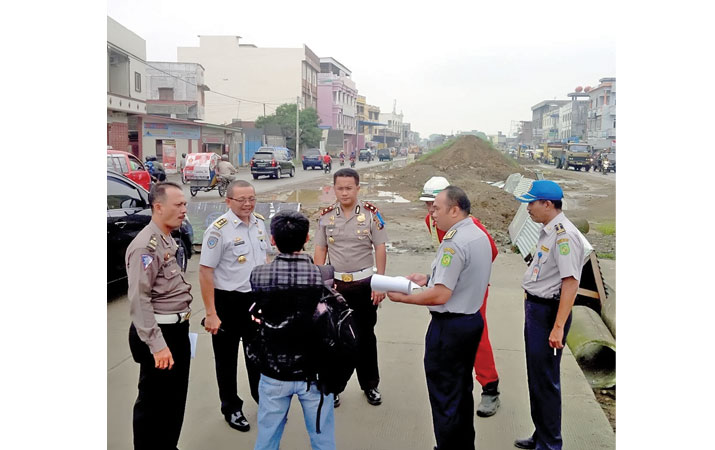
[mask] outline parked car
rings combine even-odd
[[[315,168],[323,169],[323,157],[325,153],[319,149],[315,148],[305,150],[302,154],[302,162],[303,170],[307,170],[308,167]]]
[[[107,169],[112,170],[126,176],[141,186],[148,191],[151,184],[151,175],[143,163],[136,157],[132,154],[127,152],[109,149],[107,151]]]
[[[390,161],[393,159],[392,155],[389,149],[385,148],[381,149],[378,149],[377,154],[379,161],[387,160]]]
[[[125,258],[126,250],[131,242],[136,236],[151,220],[151,211],[147,190],[130,179],[113,170],[107,170],[107,285],[126,279]],[[171,232],[180,249],[177,258],[180,268],[185,272],[188,261],[192,254],[193,229],[187,217],[179,228]]]
[[[288,173],[291,178],[295,175],[295,167],[290,155],[290,151],[286,148],[282,147],[260,147],[254,155],[249,164],[253,178],[257,180],[260,175],[267,175],[273,178],[280,178],[284,173]]]

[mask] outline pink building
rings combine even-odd
[[[343,147],[348,154],[353,150],[357,151],[358,146],[357,137],[357,90],[354,83],[350,78],[351,73],[349,69],[330,56],[326,58],[320,58],[320,65],[321,71],[318,75],[318,114],[322,126],[328,126],[332,129],[343,130],[344,136]]]

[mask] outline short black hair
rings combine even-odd
[[[236,187],[249,187],[253,188],[255,194],[255,187],[250,183],[244,180],[233,180],[228,186],[227,188],[227,192],[232,198],[234,194],[232,190]]]
[[[454,185],[450,185],[442,191],[446,193],[448,206],[450,208],[456,205],[457,206],[468,215],[470,214],[471,210],[471,203],[467,195],[464,190]]]
[[[309,221],[307,217],[300,212],[283,210],[278,212],[271,220],[270,229],[276,245],[281,253],[293,253],[301,250],[305,244],[309,229]]]
[[[548,200],[551,201],[555,209],[560,210],[562,210],[562,200]]]
[[[360,186],[359,185],[359,175],[357,171],[351,168],[342,168],[337,171],[333,176],[333,180],[334,184],[335,184],[337,177],[352,177],[355,179],[356,185]]]
[[[182,190],[181,186],[176,183],[172,182],[160,182],[153,185],[149,193],[149,203],[153,212],[155,202],[156,203],[160,203],[166,200],[166,191],[169,187],[173,187]]]

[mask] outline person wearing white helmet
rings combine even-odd
[[[225,154],[221,156],[221,160],[218,164],[218,174],[222,177],[226,179],[230,182],[236,180],[234,175],[238,172],[236,168],[230,163],[228,155]]]
[[[486,313],[488,290],[488,286],[480,310],[484,323],[484,328],[477,352],[474,364],[475,379],[482,387],[482,394],[481,401],[477,409],[477,415],[481,417],[489,417],[496,413],[500,404],[498,386],[499,379],[494,360],[493,351],[489,340]],[[445,178],[440,176],[430,177],[423,187],[419,200],[424,201],[428,209],[425,222],[431,235],[433,245],[435,249],[439,247],[447,230],[442,230],[437,227],[431,215],[435,197],[451,183]],[[487,236],[490,242],[493,262],[498,254],[498,250],[491,236],[485,227],[477,218],[470,214],[472,220]]]

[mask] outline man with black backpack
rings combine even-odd
[[[335,449],[334,414],[334,394],[343,390],[355,366],[349,355],[347,359],[352,366],[345,370],[335,364],[346,352],[342,351],[347,340],[340,335],[355,338],[351,325],[351,312],[340,295],[325,285],[325,279],[332,285],[332,274],[323,275],[310,256],[300,251],[308,240],[309,222],[305,215],[292,211],[280,211],[271,221],[271,241],[280,252],[272,263],[254,267],[250,279],[255,301],[249,310],[258,326],[256,338],[248,344],[247,354],[260,368],[261,376],[259,384],[258,434],[255,449],[278,449],[293,394],[297,395],[302,407],[307,430],[313,449]]]

